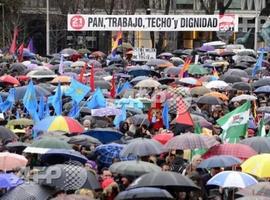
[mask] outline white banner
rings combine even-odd
[[[147,61],[153,59],[157,58],[156,57],[156,49],[154,48],[133,48],[132,60],[137,61]]]
[[[229,31],[238,32],[238,15],[223,15],[225,16],[217,15],[89,15],[73,14],[69,14],[67,24],[68,22],[68,31]]]

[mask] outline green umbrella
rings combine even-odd
[[[208,74],[208,71],[204,68],[203,67],[203,66],[196,64],[191,64],[189,67],[188,72],[189,74],[194,75],[203,75]]]
[[[25,118],[20,118],[18,119],[10,120],[7,125],[7,127],[19,125],[24,126],[29,126],[34,124],[33,121],[33,120]]]
[[[31,147],[43,148],[58,149],[72,149],[70,145],[66,142],[63,140],[58,139],[50,137],[44,137],[46,138],[42,138],[33,142],[30,146]]]
[[[112,173],[115,173],[128,176],[140,176],[147,173],[152,172],[161,172],[161,168],[156,165],[153,164],[148,162],[134,160],[132,161],[123,161],[112,164],[109,169]]]

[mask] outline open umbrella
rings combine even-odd
[[[51,149],[72,149],[70,145],[66,142],[62,140],[56,138],[50,137],[45,137],[34,141],[29,147],[33,147]]]
[[[74,49],[70,48],[64,48],[66,49],[62,49],[59,53],[61,54],[65,54],[69,56],[74,55],[79,53]]]
[[[218,98],[224,101],[230,100],[229,99],[226,95],[219,92],[209,92],[211,93],[207,93],[203,96],[213,96]]]
[[[160,59],[151,59],[153,60],[148,60],[146,63],[146,65],[150,66],[161,67],[171,67],[174,65],[168,61]]]
[[[58,76],[54,78],[54,79],[50,82],[54,84],[63,83],[70,83],[71,81],[71,77],[69,76]]]
[[[188,149],[205,148],[209,148],[215,145],[219,144],[215,139],[214,137],[210,137],[192,133],[184,133],[186,134],[179,135],[174,137],[165,144],[165,148],[170,149],[179,149],[184,150]]]
[[[188,73],[194,75],[204,75],[208,73],[208,72],[205,68],[204,69],[202,65],[194,64],[193,64],[189,66]]]
[[[244,196],[254,195],[257,195],[263,197],[269,197],[270,195],[270,186],[269,182],[259,182],[259,183],[249,186],[243,189],[241,189],[236,193]]]
[[[232,75],[225,75],[225,74],[220,78],[227,83],[232,83],[239,82],[243,81],[241,77],[240,76]]]
[[[189,85],[198,86],[202,85],[202,84],[199,80],[192,77],[184,77],[186,78],[182,78],[179,80],[178,81],[180,84],[185,84]],[[177,81],[175,82],[177,83]]]
[[[51,95],[51,92],[47,90],[48,89],[42,87],[38,85],[36,85],[34,86],[37,98],[41,97],[42,96],[46,97]],[[15,87],[15,100],[17,101],[22,100],[27,89],[27,86],[22,86],[20,87]]]
[[[242,161],[240,159],[233,156],[224,155],[220,155],[218,156],[213,156],[209,158],[202,161],[197,167],[198,168],[209,168],[207,169],[218,167],[230,167],[241,163]]]
[[[116,116],[121,114],[122,112],[121,110],[113,107],[105,107],[107,108],[91,109],[91,115],[94,116],[102,117],[107,116]]]
[[[234,84],[233,82],[232,88],[237,90],[246,91],[250,91],[251,90],[251,86],[247,83],[241,82],[235,82]]]
[[[209,89],[213,89],[211,88],[216,89],[223,89],[227,87],[228,85],[229,84],[224,81],[220,80],[214,80],[216,81],[212,81],[206,84],[205,87]]]
[[[270,92],[270,85],[267,85],[259,87],[253,92],[258,94],[261,93],[265,93],[269,94]]]
[[[30,71],[27,75],[28,77],[33,78],[39,79],[46,78],[54,78],[58,76],[52,71],[48,69],[43,69],[41,70],[36,70]]]
[[[129,176],[140,176],[147,173],[154,172],[161,172],[161,168],[154,164],[147,162],[136,160],[132,161],[123,161],[114,163],[110,166],[109,170],[113,173]]]
[[[0,126],[0,138],[2,141],[4,143],[8,141],[13,141],[18,139],[18,136],[13,132],[9,129],[3,126]]]
[[[174,199],[172,195],[167,191],[163,189],[148,187],[141,187],[143,188],[138,188],[132,189],[125,191],[121,192],[116,196],[115,200],[136,200],[136,199],[140,200],[144,199],[145,200],[149,199],[162,200],[172,200]]]
[[[181,69],[181,67],[170,67],[165,69],[164,68],[164,73],[171,76],[178,76]]]
[[[0,188],[3,189],[8,189],[8,190],[22,184],[24,181],[15,175],[16,174],[10,173],[1,173],[0,176]]]
[[[166,144],[169,140],[173,138],[174,134],[171,132],[162,132],[164,133],[156,134],[155,137],[154,135],[152,139],[156,140],[162,144]]]
[[[135,85],[135,87],[144,88],[155,88],[161,85],[159,82],[153,79],[149,78],[150,79],[143,80],[139,82]]]
[[[115,141],[119,140],[123,135],[122,133],[116,130],[108,128],[95,128],[97,129],[93,129],[86,131],[88,132],[84,132],[85,135],[88,135],[97,139],[104,144],[106,144]]]
[[[270,138],[266,137],[262,137],[256,136],[258,137],[253,137],[247,138],[245,139],[240,141],[241,144],[244,144],[249,146],[254,149],[254,150],[260,154],[261,153],[270,153]]]
[[[203,104],[214,105],[219,105],[223,104],[223,101],[216,97],[207,95],[205,96],[199,97],[199,100],[198,98],[197,103]]]
[[[70,137],[69,141],[67,142],[70,144],[75,144],[85,146],[90,146],[91,144],[98,145],[102,143],[97,139],[93,137],[86,135],[82,134],[84,135],[78,135]]]
[[[241,165],[242,171],[250,174],[260,178],[269,178],[270,176],[270,170],[269,172],[270,164],[270,154],[261,154],[250,157],[249,159],[248,159]]]
[[[24,149],[28,146],[30,145],[28,143],[18,142],[11,142],[6,145],[5,146],[9,151],[10,152],[21,154]]]
[[[263,86],[270,85],[270,78],[262,78],[256,81],[251,85],[255,88],[257,88]]]
[[[105,57],[106,55],[106,54],[100,51],[95,51],[91,53],[91,56],[96,57]]]
[[[24,156],[12,153],[6,152],[1,152],[0,155],[0,170],[7,171],[9,171],[19,167],[25,167],[28,161],[27,160]]]
[[[18,118],[20,119],[9,120],[7,126],[7,127],[14,126],[19,126],[17,125],[22,126],[30,126],[34,124],[33,120],[26,118]]]
[[[32,182],[24,182],[24,183],[18,186],[11,190],[1,197],[1,200],[36,200],[47,199],[56,192],[51,188],[42,186],[36,183]]]
[[[244,188],[258,183],[258,181],[254,178],[246,173],[234,171],[224,171],[222,172],[221,172],[212,177],[207,183],[207,185],[217,185],[224,188]]]
[[[248,101],[252,101],[257,99],[257,97],[252,95],[251,95],[241,94],[243,95],[236,96],[231,99],[231,102],[236,102],[245,100]]]
[[[199,86],[197,87],[191,88],[190,91],[191,95],[194,96],[196,95],[201,96],[210,92],[212,91],[204,86]]]
[[[0,83],[8,84],[13,85],[20,85],[20,83],[17,79],[12,76],[8,75],[4,75],[0,77]]]
[[[144,124],[148,126],[149,126],[150,122],[149,123],[148,115],[146,114],[138,114],[134,115],[128,118],[134,125],[140,125]]]
[[[123,148],[120,155],[123,156],[128,156],[132,155],[140,157],[144,156],[155,155],[162,154],[160,153],[166,152],[166,149],[158,142],[156,140],[143,138],[138,138],[133,140]]]
[[[243,144],[231,144],[227,143],[229,144],[220,144],[212,147],[202,156],[205,160],[206,159],[213,156],[220,155],[229,155],[234,156],[242,160],[246,160],[248,158],[257,154],[257,153],[255,150],[248,146]]]
[[[197,186],[187,177],[175,172],[153,172],[144,175],[135,180],[128,188],[129,191],[129,189],[145,187],[153,187],[165,189],[171,191],[183,191],[188,192],[186,191],[200,190],[198,186]]]

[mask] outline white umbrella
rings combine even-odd
[[[84,61],[77,61],[73,63],[72,62],[71,67],[82,67],[86,64],[85,63]]]
[[[225,81],[219,80],[216,80],[209,82],[204,86],[209,89],[215,88],[213,89],[221,89],[225,88],[229,86]]]
[[[257,99],[257,97],[254,97],[256,96],[243,94],[232,98],[231,101],[232,102],[236,102],[244,100],[252,101]]]
[[[222,41],[213,41],[211,42],[203,43],[203,46],[207,46],[205,45],[210,46],[215,46],[213,47],[218,46],[222,46],[226,45],[226,43]]]
[[[143,80],[136,84],[135,87],[139,87],[150,88],[155,88],[161,85],[159,82],[153,79],[145,79],[147,80]]]

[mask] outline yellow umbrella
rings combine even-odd
[[[269,178],[270,176],[270,154],[260,154],[251,157],[244,162],[241,166],[243,172],[248,173],[257,177],[262,178]]]
[[[58,76],[56,77],[50,82],[53,83],[57,84],[58,82],[63,83],[70,83],[71,81],[71,77],[67,76]]]

